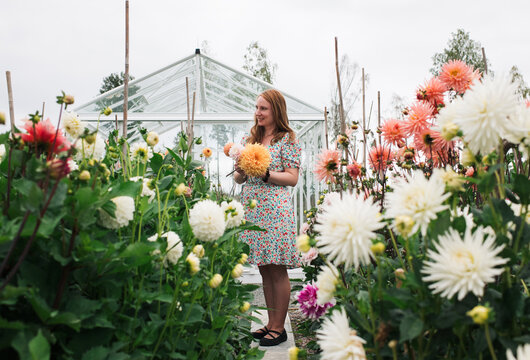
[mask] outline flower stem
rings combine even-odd
[[[404,268],[405,270],[406,267],[400,253],[393,233],[390,227],[388,227],[394,249],[400,261],[402,268]]]
[[[495,354],[489,330],[489,326],[487,322],[485,325],[485,332],[486,338],[491,355],[493,360],[497,360],[497,358]]]

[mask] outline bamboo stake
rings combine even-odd
[[[189,88],[188,77],[186,77],[186,90],[187,108],[187,119],[186,134],[189,138],[190,132],[190,115],[189,92]]]
[[[327,109],[325,106],[324,110],[325,122],[325,135],[326,149],[329,149],[328,136],[328,122],[327,113]]]
[[[127,136],[127,124],[128,116],[127,112],[128,108],[128,93],[129,71],[129,0],[126,0],[125,5],[126,5],[125,12],[126,17],[125,26],[125,33],[126,37],[125,42],[125,64],[124,87],[124,95],[123,116],[123,137],[126,138]]]
[[[189,149],[190,153],[191,153],[193,145],[194,129],[194,112],[195,108],[196,92],[193,92],[192,103],[192,113],[191,118],[190,137],[190,144]]]
[[[41,116],[42,119],[44,119],[45,106],[45,102],[43,102]]]
[[[116,130],[120,129],[118,127],[118,116],[119,115],[115,114],[115,122]]]
[[[366,137],[366,121],[365,100],[365,72],[363,67],[362,70],[362,110],[363,132],[363,141],[364,139],[363,146],[363,167],[366,168],[366,154],[367,150]]]
[[[342,94],[340,78],[339,64],[338,55],[338,40],[336,36],[335,38],[335,55],[336,59],[335,64],[336,66],[337,84],[339,96],[339,100],[340,106],[339,111],[341,123],[340,129],[341,133],[345,133],[345,124],[344,111]]]
[[[380,91],[378,91],[378,127],[379,141],[379,145],[381,145],[381,129],[380,131],[381,123],[381,107]]]
[[[12,90],[11,75],[10,71],[6,71],[6,76],[8,92],[9,107],[10,117],[11,128],[11,132],[14,133],[15,129],[15,124],[14,126],[15,119],[14,110],[13,95]]]
[[[482,53],[484,65],[485,72],[486,76],[488,74],[487,61],[485,53],[485,49],[486,48],[482,47]]]

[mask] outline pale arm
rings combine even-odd
[[[297,184],[299,176],[299,168],[285,168],[283,172],[270,171],[270,176],[267,183],[283,186],[290,186],[294,187]]]

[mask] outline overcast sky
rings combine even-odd
[[[275,86],[321,109],[329,103],[331,88],[334,84],[334,36],[339,37],[339,54],[347,54],[370,74],[371,80],[367,94],[368,102],[376,98],[377,90],[381,90],[384,110],[390,108],[390,99],[394,93],[412,99],[417,86],[429,77],[432,55],[445,47],[451,33],[462,27],[485,47],[487,56],[495,72],[507,72],[513,64],[519,67],[528,84],[530,77],[530,31],[528,24],[530,1],[526,0],[456,0],[433,1],[419,0],[318,0],[212,0],[208,1],[130,0],[130,72],[136,77],[140,77],[191,54],[204,39],[208,41],[214,58],[232,67],[242,68],[245,49],[251,41],[257,41],[268,50],[270,59],[279,66]],[[78,106],[97,96],[103,77],[124,70],[124,0],[0,0],[0,67],[1,73],[0,110],[8,114],[8,102],[5,75],[6,69],[12,72],[16,120],[42,107],[42,102],[46,101],[47,113],[57,122],[58,105],[54,102],[61,89],[75,96]]]

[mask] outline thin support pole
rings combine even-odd
[[[325,122],[325,135],[326,149],[329,149],[328,136],[328,120],[327,113],[327,109],[325,106],[324,110]]]
[[[339,110],[340,118],[340,130],[343,135],[345,132],[345,120],[343,102],[342,92],[341,88],[340,75],[339,65],[338,54],[338,40],[336,36],[335,38],[335,63],[337,79],[337,83],[339,98],[339,102],[340,106]]]
[[[43,102],[41,116],[42,119],[44,119],[45,107],[45,102]]]
[[[366,119],[365,98],[365,71],[363,67],[362,69],[362,110],[363,132],[363,167],[366,168],[366,154],[367,150],[366,137]]]
[[[487,61],[485,53],[485,49],[486,48],[482,47],[482,53],[484,65],[485,74],[487,75],[488,73]]]
[[[185,78],[186,82],[186,91],[187,109],[187,121],[186,134],[189,138],[190,134],[190,108],[189,89],[189,84],[188,77]]]
[[[15,129],[15,124],[14,126],[15,121],[13,95],[12,88],[11,75],[10,71],[6,71],[6,76],[8,92],[9,107],[10,117],[11,128],[11,132],[14,133]]]
[[[381,145],[381,108],[381,102],[380,91],[378,91],[378,127],[379,141],[379,145]]]
[[[128,94],[129,72],[129,0],[126,0],[125,5],[126,5],[125,10],[125,64],[124,87],[124,95],[123,116],[123,137],[125,138],[127,137],[128,103]]]
[[[194,116],[195,110],[196,96],[196,92],[193,92],[192,103],[192,113],[191,118],[190,137],[190,147],[189,145],[190,151],[189,149],[190,153],[191,153],[193,145],[194,131]]]

